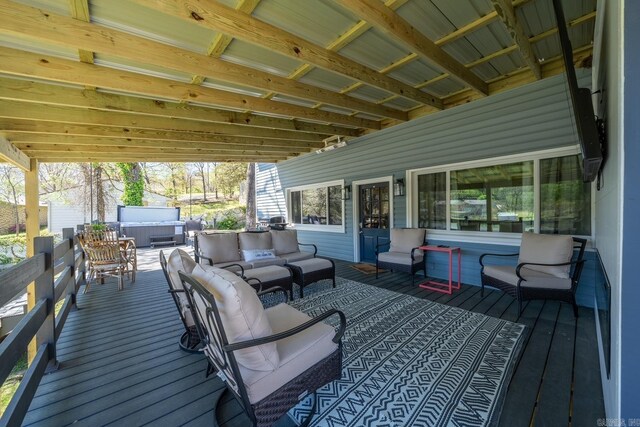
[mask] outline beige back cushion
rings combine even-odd
[[[241,233],[238,233],[239,247],[244,259],[247,260],[244,256],[244,251],[248,251],[256,249],[261,249],[265,250],[272,249],[273,247],[271,236],[271,234],[267,232],[252,233],[250,232],[245,232]]]
[[[297,238],[297,230],[271,230],[270,233],[272,237],[273,247],[276,251],[276,255],[287,254],[299,251],[299,248]]]
[[[390,231],[391,242],[389,252],[397,252],[410,253],[412,249],[424,245],[425,231],[424,229],[408,229],[392,228]]]
[[[559,235],[545,235],[530,233],[527,232],[522,234],[522,238],[519,256],[519,263],[528,262],[550,264],[565,263],[570,261],[573,255],[573,240],[571,236]],[[564,266],[545,266],[527,265],[526,268],[546,273],[561,278],[569,278],[570,265]]]
[[[228,341],[232,343],[255,339],[272,335],[272,330],[263,307],[254,289],[241,278],[233,273],[222,269],[204,269],[198,265],[194,269],[192,274],[214,297]],[[239,350],[233,352],[239,364],[249,369],[270,372],[276,369],[279,365],[279,357],[275,342]]]
[[[201,233],[197,235],[198,243],[198,247],[201,254],[206,257],[211,258],[214,264],[228,262],[239,261],[240,257],[237,233],[213,233],[211,234]]]
[[[196,265],[195,261],[191,258],[189,254],[179,248],[172,251],[167,260],[167,269],[173,289],[183,289],[183,285],[178,273],[180,271],[191,274]],[[181,300],[186,298],[182,292],[178,294]]]

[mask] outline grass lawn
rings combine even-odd
[[[18,360],[12,371],[4,383],[0,388],[0,416],[3,414],[11,399],[18,387],[27,368],[27,358],[25,354],[23,357]]]

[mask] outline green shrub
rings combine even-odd
[[[216,223],[217,229],[224,230],[234,230],[240,228],[240,226],[238,222],[235,217],[230,216],[228,216]]]

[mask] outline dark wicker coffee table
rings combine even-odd
[[[303,298],[303,288],[308,285],[317,281],[327,279],[332,280],[334,289],[336,285],[335,278],[335,263],[331,260],[320,258],[313,258],[311,259],[303,260],[286,264],[286,266],[290,268],[293,275],[293,282],[300,286],[300,297]]]

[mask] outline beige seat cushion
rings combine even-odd
[[[257,403],[302,373],[334,352],[339,346],[332,341],[335,334],[334,328],[324,323],[318,323],[302,332],[276,342],[280,359],[280,365],[277,370],[269,373],[255,371],[241,367],[240,371],[251,403]],[[310,317],[286,304],[280,304],[265,311],[274,333],[283,332],[311,320]]]
[[[259,249],[273,249],[273,246],[271,234],[267,232],[257,233],[247,232],[238,233],[238,238],[240,251]]]
[[[412,228],[404,229],[394,228],[390,230],[390,247],[389,252],[399,252],[410,253],[412,249],[424,245],[425,233],[425,229],[410,229]],[[416,251],[416,253],[421,253],[421,251]]]
[[[280,266],[272,265],[270,266],[266,266],[249,270],[245,272],[245,276],[247,279],[252,278],[258,279],[262,282],[268,282],[281,279],[291,277],[290,269]]]
[[[299,248],[297,238],[297,230],[272,230],[269,232],[272,238],[273,247],[276,251],[276,255],[288,254],[293,253],[299,252]]]
[[[251,269],[253,264],[245,261],[237,260],[238,261],[229,262],[217,263],[212,267],[220,268],[224,268],[228,271],[239,272],[241,268],[236,265],[240,265],[243,269]],[[207,266],[209,265],[204,264],[201,265],[209,267]]]
[[[313,259],[314,257],[313,253],[307,252],[293,252],[291,253],[287,253],[279,254],[278,256],[284,260],[287,264],[293,263],[299,261],[310,259]]]
[[[300,268],[303,274],[304,274],[330,268],[334,266],[329,260],[321,258],[312,258],[311,259],[301,260],[289,264],[296,266]]]
[[[571,236],[559,235],[546,235],[530,233],[522,233],[522,238],[518,263],[530,262],[534,263],[553,264],[570,262],[573,255],[573,240]],[[546,273],[561,278],[569,278],[570,265],[564,266],[542,266],[530,265],[525,268]]]
[[[392,263],[396,264],[405,265],[411,265],[417,263],[421,263],[423,260],[423,256],[421,252],[415,251],[414,256],[415,260],[412,261],[410,251],[409,253],[403,252],[383,252],[378,255],[378,260],[382,262]]]
[[[567,290],[571,288],[572,282],[570,278],[562,278],[542,272],[524,267],[520,271],[522,277],[527,280],[521,283],[521,287],[549,289],[558,289]],[[509,284],[516,286],[519,279],[515,271],[515,267],[511,266],[496,265],[484,266],[484,274]]]
[[[173,289],[184,289],[183,285],[178,273],[180,271],[191,274],[196,265],[195,261],[191,258],[189,254],[179,248],[172,251],[167,260],[167,270]],[[192,326],[195,324],[193,318],[189,305],[187,296],[182,292],[176,294],[180,303],[181,310],[188,326]]]
[[[213,264],[225,263],[239,261],[241,260],[239,250],[237,233],[199,233],[197,236],[198,246],[200,253],[204,256],[212,259]]]
[[[284,258],[276,257],[272,259],[257,260],[249,262],[251,268],[258,268],[267,266],[272,265],[278,266],[282,266],[286,263]]]
[[[241,278],[234,273],[221,269],[204,269],[198,265],[193,269],[193,276],[214,296],[216,303],[228,341],[232,343],[255,339],[272,335],[273,332],[263,307],[254,289]],[[235,355],[239,364],[249,369],[258,371],[271,372],[279,366],[279,358],[276,343],[269,343],[236,351]]]

